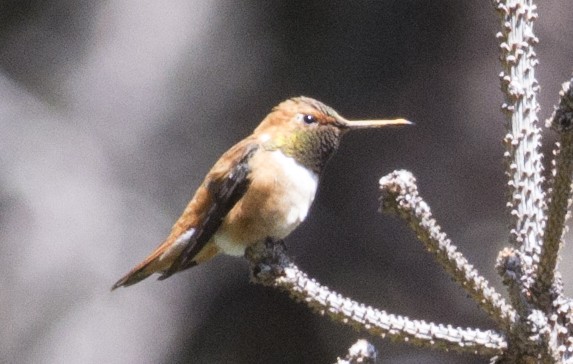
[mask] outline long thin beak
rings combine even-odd
[[[414,123],[405,119],[379,119],[377,120],[344,120],[343,122],[346,127],[351,130],[369,128],[380,128],[390,126],[414,125]]]

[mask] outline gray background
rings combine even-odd
[[[289,96],[312,96],[330,105],[349,118],[403,116],[418,122],[415,128],[349,134],[325,173],[308,221],[287,239],[290,253],[305,271],[339,292],[391,312],[455,325],[493,328],[493,324],[434,263],[402,221],[378,214],[378,178],[398,168],[410,169],[417,177],[421,191],[445,230],[481,272],[497,287],[501,285],[493,267],[497,252],[506,242],[505,182],[500,141],[504,132],[498,76],[498,17],[489,1],[182,1],[2,1],[0,11],[0,363],[330,363],[362,334],[310,312],[281,292],[249,284],[247,264],[243,259],[223,257],[159,283],[151,278],[136,286],[110,293],[110,285],[161,242],[209,168],[223,151],[250,132],[273,106]],[[572,2],[567,0],[539,1],[538,44],[541,118],[549,116],[561,83],[570,76],[573,50]],[[384,363],[427,363],[488,362],[477,358],[418,349],[373,338]],[[567,284],[573,272],[563,263]]]

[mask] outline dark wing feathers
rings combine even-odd
[[[170,268],[163,273],[158,279],[164,280],[176,272],[192,267],[196,264],[193,259],[203,248],[210,240],[222,223],[225,217],[245,193],[250,183],[248,176],[250,172],[250,168],[248,164],[249,160],[258,148],[258,144],[251,144],[242,157],[231,170],[225,179],[218,181],[208,181],[208,189],[213,201],[206,216],[203,220],[200,226],[195,228],[196,230],[187,246],[173,263]]]

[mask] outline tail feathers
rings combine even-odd
[[[123,286],[129,286],[139,282],[156,272],[161,273],[167,269],[171,264],[174,258],[172,253],[169,248],[172,245],[167,242],[165,242],[155,250],[143,261],[125,275],[112,286],[112,291]],[[167,256],[164,254],[168,252]]]
[[[177,263],[182,253],[189,243],[189,237],[184,234],[183,238],[179,238],[174,242],[168,240],[162,244],[156,249],[142,262],[134,268],[112,286],[112,291],[123,286],[129,286],[137,283],[155,273],[161,273],[159,280],[162,280],[181,270],[185,270],[210,259],[219,253],[218,247],[212,242],[207,243],[204,247],[183,265]]]
[[[143,269],[146,267],[140,269],[132,271],[127,274],[119,280],[113,285],[111,289],[112,291],[122,286],[126,287],[137,283],[151,275],[154,272],[147,272]]]

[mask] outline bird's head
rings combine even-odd
[[[408,125],[412,123],[404,119],[349,120],[341,116],[332,108],[312,98],[302,96],[289,99],[282,102],[273,109],[255,130],[255,134],[267,149],[278,149],[287,155],[293,157],[300,163],[316,172],[320,173],[325,164],[338,147],[341,137],[348,131],[371,128],[381,128],[393,126]]]

